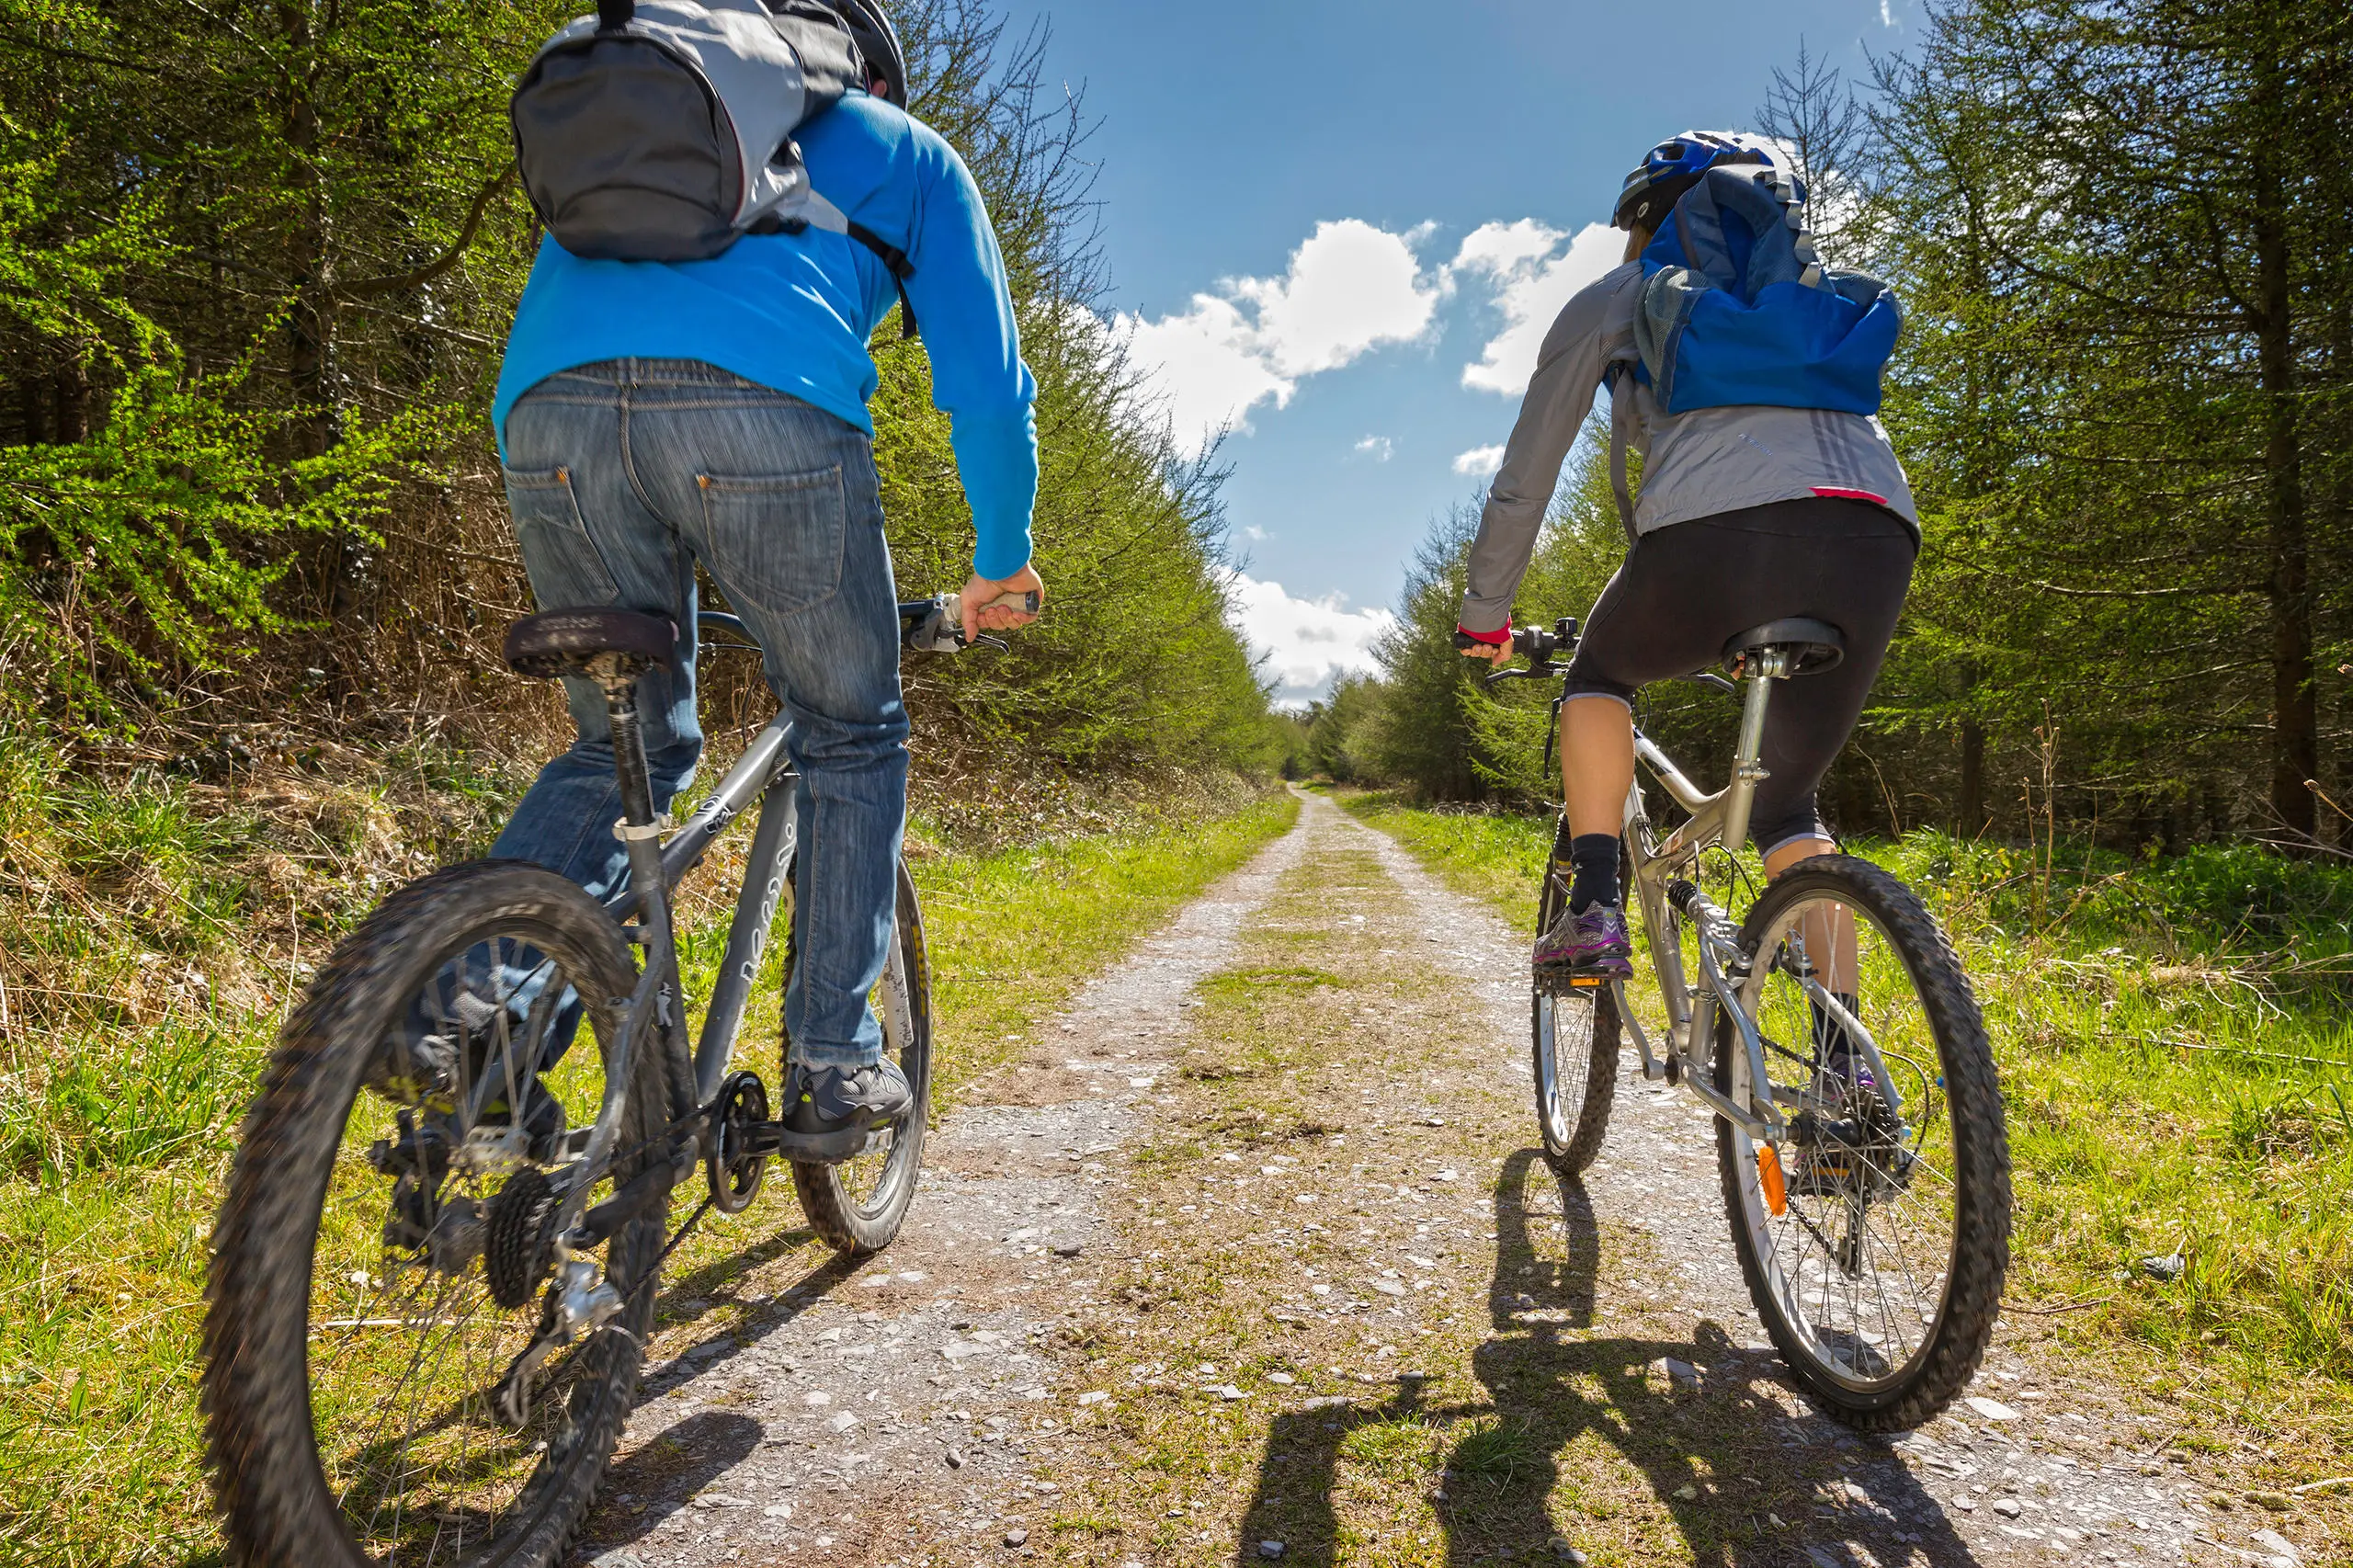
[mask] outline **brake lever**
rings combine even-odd
[[[1492,685],[1499,681],[1517,678],[1521,679],[1548,679],[1560,673],[1558,666],[1548,664],[1523,669],[1514,669],[1499,671],[1483,677],[1483,684]]]

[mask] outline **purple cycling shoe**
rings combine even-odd
[[[1532,965],[1539,978],[1599,978],[1623,981],[1632,977],[1630,940],[1624,913],[1619,906],[1596,903],[1580,913],[1564,912],[1535,942]]]

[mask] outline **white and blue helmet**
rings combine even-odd
[[[1655,229],[1668,210],[1709,168],[1734,165],[1779,165],[1771,145],[1761,139],[1740,133],[1689,131],[1652,149],[1639,165],[1626,176],[1613,213],[1613,227]],[[1794,190],[1797,201],[1805,199],[1802,182]]]

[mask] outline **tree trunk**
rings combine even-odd
[[[1974,838],[1987,826],[1984,793],[1984,763],[1985,737],[1983,726],[1976,720],[1963,720],[1960,731],[1960,783],[1956,832]]]
[[[333,380],[335,314],[330,257],[330,222],[324,169],[320,165],[320,129],[314,93],[313,38],[309,9],[299,2],[280,6],[278,15],[288,47],[288,95],[283,114],[290,187],[301,193],[301,211],[288,246],[289,279],[294,291],[288,318],[289,347],[288,368],[292,397],[301,412],[295,431],[299,457],[318,456],[333,447],[337,435]]]
[[[2301,460],[2292,316],[2290,244],[2282,215],[2284,194],[2272,157],[2259,152],[2254,164],[2258,197],[2254,233],[2258,290],[2258,360],[2266,418],[2267,586],[2273,682],[2272,813],[2288,832],[2310,837],[2316,827],[2316,803],[2307,781],[2318,778],[2318,715],[2313,667],[2313,596]]]
[[[47,379],[37,375],[26,375],[18,382],[19,416],[22,427],[22,443],[27,446],[46,444],[50,439],[47,408]]]
[[[78,363],[69,363],[53,377],[54,439],[61,444],[76,444],[87,439],[90,390],[86,369]]]

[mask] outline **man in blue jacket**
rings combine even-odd
[[[791,715],[790,750],[801,770],[795,965],[784,1008],[798,1075],[788,1094],[808,1094],[821,1124],[892,1119],[912,1097],[868,1005],[893,929],[895,869],[904,815],[908,724],[899,681],[899,622],[866,404],[879,380],[866,345],[903,286],[870,246],[812,226],[799,233],[746,234],[716,258],[676,264],[581,259],[545,240],[519,306],[493,404],[506,487],[529,583],[542,609],[613,606],[668,616],[680,630],[680,657],[645,676],[640,698],[657,810],[690,778],[702,744],[694,688],[696,568],[699,563],[757,636],[768,681]],[[936,403],[946,412],[977,536],[968,607],[1043,586],[1029,559],[1038,468],[1031,373],[1022,360],[1002,256],[969,169],[940,136],[905,112],[904,62],[887,19],[869,0],[842,4],[872,78],[797,132],[813,187],[912,264],[902,283],[929,350]],[[608,830],[621,811],[603,699],[586,682],[574,682],[568,697],[579,739],[540,772],[492,852],[543,864],[606,894],[626,875],[626,853]],[[973,618],[984,628],[1017,626],[1032,617],[1000,606]]]

